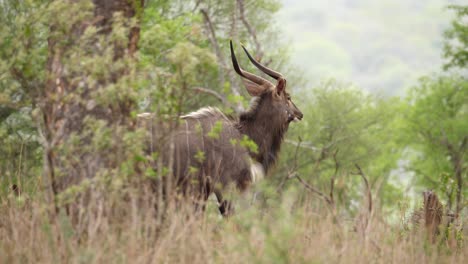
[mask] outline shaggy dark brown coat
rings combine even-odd
[[[243,113],[238,117],[228,117],[216,108],[204,108],[182,117],[183,121],[167,143],[166,156],[172,156],[173,164],[172,168],[176,184],[180,191],[202,201],[206,200],[211,193],[215,192],[220,204],[221,213],[228,213],[227,202],[223,200],[221,193],[227,186],[234,185],[240,190],[245,190],[252,182],[266,174],[276,160],[285,134],[291,121],[301,120],[303,115],[294,104],[286,90],[286,80],[278,73],[262,65],[253,59],[244,47],[243,48],[254,65],[264,72],[277,80],[277,85],[241,69],[237,62],[231,43],[231,55],[234,68],[238,74],[242,76],[247,90],[253,98],[250,109]]]

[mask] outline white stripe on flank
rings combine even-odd
[[[199,118],[206,117],[212,115],[221,114],[224,118],[224,114],[217,108],[211,107],[205,107],[196,111],[180,117],[183,119],[190,118]]]
[[[153,117],[153,114],[151,113],[146,112],[138,114],[137,113],[137,117],[140,118],[149,119]]]

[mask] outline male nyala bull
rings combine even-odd
[[[291,121],[301,120],[304,114],[295,106],[286,90],[286,79],[279,73],[270,69],[256,61],[243,46],[243,48],[251,62],[259,69],[276,80],[276,85],[261,77],[243,70],[238,64],[231,41],[230,45],[232,62],[235,70],[243,79],[246,88],[249,94],[254,97],[249,109],[237,117],[229,117],[225,115],[217,108],[207,107],[181,117],[183,121],[172,135],[171,141],[172,147],[166,146],[167,155],[171,149],[172,163],[172,172],[175,177],[175,184],[181,192],[204,202],[214,191],[220,204],[219,209],[224,216],[230,212],[230,204],[223,199],[222,192],[226,186],[233,184],[241,191],[245,190],[249,185],[261,178],[266,174],[275,162],[284,136]],[[248,141],[256,143],[256,148],[249,145]]]

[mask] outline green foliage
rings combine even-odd
[[[244,135],[240,140],[236,139],[230,139],[230,141],[229,141],[232,146],[236,146],[238,145],[242,147],[247,149],[250,152],[256,154],[258,153],[258,145],[251,139],[246,135]]]
[[[308,105],[300,107],[304,114],[304,119],[299,125],[293,124],[288,134],[288,138],[299,138],[303,141],[297,150],[294,145],[288,145],[284,166],[296,164],[299,174],[325,192],[329,193],[330,179],[335,175],[335,194],[341,203],[346,204],[344,208],[353,209],[349,204],[351,199],[355,199],[364,195],[361,178],[356,175],[355,163],[362,167],[372,185],[381,184],[384,191],[378,193],[381,203],[390,205],[395,198],[401,195],[401,190],[394,186],[399,181],[390,181],[392,171],[395,167],[401,151],[396,142],[396,120],[398,100],[394,99],[381,99],[375,96],[364,93],[355,87],[331,80],[314,89],[312,95],[307,97]]]
[[[223,126],[223,122],[221,121],[216,121],[212,128],[211,129],[207,134],[208,137],[214,139],[219,139],[220,133],[222,132]]]
[[[461,6],[454,5],[449,7],[456,12],[456,19],[452,20],[451,28],[445,31],[445,38],[446,38],[444,46],[444,57],[449,60],[444,66],[445,70],[446,69],[457,67],[462,69],[467,67],[468,65],[468,6]]]
[[[204,162],[206,158],[205,153],[204,151],[198,150],[200,151],[196,151],[198,152],[196,153],[194,158],[200,163],[203,163]]]
[[[143,15],[141,37],[139,44],[140,57],[139,64],[140,70],[145,72],[146,78],[142,79],[139,85],[141,94],[149,99],[143,110],[153,111],[160,116],[164,116],[187,112],[198,103],[193,96],[190,89],[194,86],[205,86],[204,83],[210,83],[206,86],[217,88],[213,80],[217,80],[217,68],[214,56],[208,47],[206,38],[202,35],[202,28],[200,17],[190,12],[183,12],[175,17],[169,12],[160,12],[165,8],[155,3],[151,3],[145,9]]]
[[[468,126],[468,84],[465,78],[458,76],[449,76],[447,77],[426,77],[421,79],[419,86],[414,87],[410,90],[405,111],[405,118],[406,126],[403,134],[406,138],[406,142],[414,151],[410,152],[411,168],[416,175],[415,180],[418,185],[437,190],[447,196],[447,202],[451,204],[455,192],[454,187],[456,180],[454,163],[461,162],[462,175],[466,175],[466,160],[458,160],[466,151],[466,141]],[[468,194],[464,189],[464,197]]]
[[[258,153],[258,147],[256,143],[247,136],[245,134],[240,141],[239,144],[239,145],[245,148],[251,152],[254,153]]]
[[[0,172],[3,176],[0,180],[0,186],[5,187],[12,184],[17,184],[21,186],[25,189],[31,192],[36,189],[37,177],[40,173],[40,169],[42,156],[42,150],[37,133],[30,115],[30,107],[25,107],[17,111],[12,112],[9,116],[0,122]]]
[[[0,185],[4,191],[12,184],[18,184],[23,189],[33,193],[37,188],[37,177],[40,173],[42,151],[32,114],[35,108],[34,100],[45,78],[45,64],[47,57],[47,48],[46,41],[48,29],[44,23],[48,16],[42,12],[46,7],[45,1],[24,1],[20,3],[15,1],[5,1],[0,4],[0,22],[2,26],[0,33],[0,158],[0,176]]]

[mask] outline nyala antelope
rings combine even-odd
[[[229,202],[223,199],[223,190],[230,185],[234,185],[241,191],[265,176],[275,163],[285,134],[291,122],[301,120],[303,115],[293,102],[290,95],[286,90],[286,79],[279,73],[257,62],[249,53],[246,48],[242,46],[249,60],[260,70],[276,80],[276,85],[266,79],[243,70],[238,63],[231,40],[230,46],[232,63],[235,70],[243,79],[247,91],[253,98],[248,110],[235,117],[229,117],[216,108],[207,107],[183,116],[178,129],[172,134],[170,142],[165,148],[172,158],[172,172],[175,178],[175,186],[185,195],[193,196],[198,201],[205,202],[211,194],[215,193],[218,201],[221,214],[228,215],[232,210]],[[247,139],[254,142],[256,147],[245,143]]]

